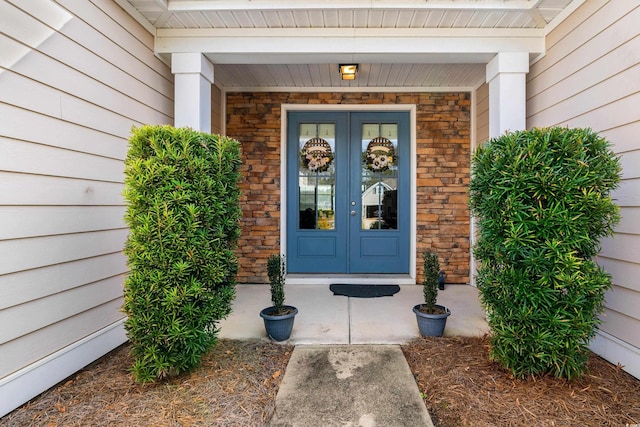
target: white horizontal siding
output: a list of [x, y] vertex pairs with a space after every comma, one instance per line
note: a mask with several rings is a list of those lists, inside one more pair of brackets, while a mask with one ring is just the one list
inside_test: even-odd
[[[622, 315], [630, 317], [637, 321], [640, 321], [640, 314], [637, 308], [640, 307], [640, 293], [637, 292], [631, 289], [618, 286], [613, 286], [606, 294], [606, 305], [610, 307], [616, 307], [616, 311]], [[640, 339], [636, 344], [640, 346]]]
[[555, 126], [553, 125], [584, 128], [588, 127], [600, 131], [605, 131], [632, 123], [637, 120], [638, 105], [640, 105], [640, 91], [598, 107], [588, 111], [583, 111], [578, 107], [577, 112], [573, 107], [573, 102], [565, 103], [565, 105], [572, 108], [566, 112], [561, 109], [553, 108], [554, 114], [550, 114], [547, 109], [536, 116], [527, 118], [527, 125], [532, 127]]
[[[80, 98], [92, 101], [91, 97], [96, 99], [108, 92], [111, 99], [104, 99], [100, 102], [105, 107], [111, 107], [112, 111], [120, 111], [118, 101], [123, 105], [127, 97], [131, 101], [140, 100], [139, 110], [146, 105], [160, 105], [166, 121], [172, 111], [171, 99], [107, 61], [73, 40], [58, 32], [52, 34], [42, 43], [39, 38], [30, 41], [30, 34], [45, 34], [52, 29], [41, 22], [26, 15], [22, 11], [11, 5], [5, 4], [0, 10], [7, 24], [3, 30], [7, 37], [0, 41], [0, 47], [9, 51], [16, 51], [27, 48], [30, 53], [11, 66], [14, 72], [44, 83]], [[72, 27], [79, 20], [70, 20], [63, 28]], [[98, 53], [107, 50], [109, 46], [95, 46]], [[137, 62], [137, 59], [129, 55], [128, 61]], [[135, 110], [131, 108], [127, 113], [134, 115]]]
[[[633, 9], [638, 8], [638, 3], [633, 1], [621, 1], [591, 0], [585, 3], [546, 38], [546, 54], [530, 70], [528, 77], [533, 85], [540, 85], [538, 91], [552, 86], [606, 54], [611, 50], [619, 47], [635, 36], [634, 31], [637, 27], [636, 15]], [[577, 18], [581, 12], [588, 10], [589, 17]], [[555, 34], [561, 35], [556, 39]]]
[[640, 178], [635, 178], [629, 179], [622, 180], [618, 188], [613, 191], [611, 196], [616, 203], [617, 204], [622, 207], [636, 207], [640, 206]]
[[[106, 108], [120, 120], [136, 118], [136, 123], [148, 123], [161, 122], [170, 120], [170, 115], [162, 113], [147, 107], [141, 101], [121, 93], [114, 93], [110, 87], [73, 70], [65, 66], [55, 66], [45, 70], [39, 68], [39, 64], [48, 62], [48, 58], [45, 56], [32, 60], [30, 64], [25, 64], [23, 74], [7, 71], [1, 78], [7, 89], [0, 94], [0, 101], [12, 105], [58, 118], [67, 119], [63, 114], [68, 113], [70, 107], [63, 105], [80, 96], [82, 100], [92, 105], [98, 102], [102, 104], [100, 108]], [[6, 46], [12, 42], [0, 36], [0, 46]], [[29, 72], [33, 69], [39, 70], [35, 72]], [[50, 85], [58, 85], [55, 89]], [[31, 80], [36, 78], [40, 81]]]
[[[623, 180], [611, 196], [621, 208], [622, 219], [614, 236], [603, 240], [598, 263], [612, 275], [613, 287], [607, 294], [601, 330], [607, 333], [607, 346], [597, 345], [593, 347], [614, 363], [619, 363], [611, 358], [623, 354], [627, 355], [640, 354], [640, 238], [640, 141], [637, 137], [640, 129], [640, 2], [594, 0], [586, 2], [547, 36], [547, 51], [544, 57], [533, 64], [527, 78], [527, 127], [538, 127], [558, 125], [576, 127], [590, 127], [608, 139], [621, 157]], [[640, 372], [640, 357], [633, 356], [630, 372]], [[627, 344], [639, 351], [630, 351], [621, 347]]]
[[619, 233], [634, 234], [640, 235], [640, 207], [624, 207], [620, 209], [621, 220], [620, 223], [616, 226], [615, 231]]
[[609, 0], [590, 0], [579, 5], [579, 8], [574, 8], [570, 15], [565, 18], [559, 26], [555, 26], [547, 36], [545, 42], [547, 50], [551, 50], [557, 43], [573, 33], [574, 28], [591, 17], [595, 13], [599, 11]]
[[622, 367], [626, 371], [637, 378], [640, 378], [640, 366], [637, 362], [640, 358], [640, 351], [639, 349], [603, 331], [599, 331], [589, 345], [591, 349], [597, 354], [601, 355], [607, 360], [615, 361], [615, 364]]
[[[121, 319], [120, 307], [123, 299], [119, 298], [58, 322], [6, 343], [2, 344], [0, 354], [0, 376], [3, 377], [16, 371], [22, 367], [33, 363], [79, 340], [79, 337], [85, 337]], [[79, 365], [78, 369], [83, 368]]]
[[127, 272], [126, 258], [121, 251], [74, 261], [2, 275], [0, 275], [0, 310], [6, 308], [25, 303], [79, 287], [115, 276], [121, 276]]
[[111, 350], [126, 342], [127, 338], [124, 326], [124, 318], [115, 322], [56, 352], [41, 359], [30, 365], [3, 378], [0, 382], [0, 387], [3, 398], [0, 402], [0, 416], [6, 414], [21, 404], [40, 394], [40, 390], [45, 390], [64, 380], [78, 371], [78, 366], [86, 366]]
[[212, 84], [211, 97], [211, 133], [218, 134], [222, 134], [224, 127], [223, 122], [225, 117], [224, 110], [223, 94], [220, 88]]
[[640, 251], [637, 246], [640, 241], [638, 235], [632, 234], [617, 233], [612, 237], [601, 240], [602, 249], [600, 253], [605, 257], [617, 259], [624, 261], [640, 264]]
[[608, 272], [615, 272], [615, 276], [612, 278], [615, 286], [623, 287], [640, 293], [640, 280], [637, 279], [640, 277], [640, 264], [599, 255], [598, 258], [597, 263]]
[[622, 167], [622, 171], [623, 179], [640, 178], [640, 167], [636, 167], [640, 164], [640, 150], [633, 151], [627, 152], [620, 155], [620, 160]]
[[87, 258], [116, 252], [122, 250], [128, 233], [126, 229], [119, 230], [97, 231], [87, 233], [65, 234], [61, 235], [0, 241], [0, 258], [4, 261], [0, 265], [0, 274], [5, 274]]
[[637, 348], [640, 348], [640, 320], [638, 320], [636, 316], [631, 317], [615, 310], [606, 307], [601, 318], [603, 322], [600, 328], [603, 331], [614, 336], [623, 341]]
[[[65, 178], [9, 172], [0, 172], [0, 205], [123, 205], [122, 189], [122, 184], [115, 182], [93, 181], [70, 178]], [[121, 177], [113, 177], [114, 180]]]
[[[121, 8], [113, 0], [92, 0], [85, 5], [77, 5], [74, 0], [57, 1], [75, 13], [81, 20], [77, 21], [87, 25], [77, 27], [78, 31], [74, 33], [66, 28], [61, 29], [61, 32], [71, 38], [80, 42], [90, 50], [144, 83], [160, 92], [165, 98], [173, 99], [173, 78], [166, 71], [166, 64], [154, 55], [149, 55], [149, 49], [153, 49], [154, 43], [154, 36], [137, 23], [135, 19], [128, 14], [123, 14]], [[111, 43], [119, 48], [103, 49], [104, 43]], [[85, 34], [87, 28], [96, 28], [88, 38]], [[109, 19], [116, 16], [118, 19]]]
[[[597, 109], [636, 94], [640, 61], [638, 27], [640, 20], [640, 5], [629, 2], [611, 2], [608, 6], [600, 9], [586, 21], [579, 23], [576, 29], [547, 51], [547, 55], [533, 66], [528, 76], [527, 87], [528, 98], [527, 109], [530, 126], [561, 124], [579, 116], [583, 116], [583, 122], [595, 119], [590, 113]], [[598, 123], [597, 129], [603, 130], [616, 127], [612, 124], [605, 125]], [[614, 107], [622, 112], [624, 105]], [[580, 124], [568, 123], [572, 126], [581, 126]], [[636, 99], [629, 102], [638, 105]], [[636, 91], [628, 91], [635, 86]], [[626, 123], [635, 121], [629, 119]]]
[[122, 288], [123, 276], [116, 276], [102, 280], [28, 302], [27, 304], [10, 307], [0, 311], [0, 324], [13, 325], [13, 328], [0, 328], [0, 345], [90, 309], [94, 307], [122, 297]]
[[[62, 177], [76, 178], [100, 181], [114, 181], [122, 184], [124, 176], [124, 165], [122, 160], [110, 158], [28, 142], [0, 137], [0, 170], [11, 172], [29, 173]], [[33, 159], [45, 157], [48, 161], [34, 164]]]
[[4, 225], [0, 229], [0, 241], [11, 239], [45, 236], [117, 229], [126, 227], [124, 220], [125, 206], [90, 206], [0, 206], [0, 224]]
[[2, 135], [8, 138], [68, 149], [81, 152], [86, 152], [107, 157], [124, 160], [126, 156], [127, 145], [122, 138], [104, 133], [97, 130], [85, 127], [31, 111], [0, 103], [0, 131]]
[[[558, 85], [530, 99], [527, 107], [532, 111], [541, 111], [530, 119], [545, 122], [551, 122], [558, 112], [562, 110], [564, 119], [580, 116], [598, 109], [603, 105], [613, 103], [628, 96], [628, 89], [633, 82], [640, 80], [640, 44], [640, 36], [634, 46], [638, 53], [634, 59], [635, 64], [592, 85], [589, 89], [584, 89], [584, 82], [593, 77], [592, 72], [599, 70], [609, 70], [616, 67], [608, 64], [619, 64], [627, 62], [608, 58], [589, 68], [584, 70], [584, 73], [575, 73], [572, 78], [564, 81], [562, 85]], [[562, 99], [562, 94], [567, 92], [576, 94], [569, 99]], [[630, 61], [631, 56], [623, 52], [619, 55]], [[571, 86], [569, 87], [557, 87], [559, 86]]]
[[489, 86], [485, 83], [480, 86], [476, 91], [476, 133], [475, 137], [476, 141], [476, 147], [480, 146], [481, 144], [489, 139]]
[[623, 123], [616, 127], [600, 131], [600, 135], [608, 139], [612, 143], [616, 153], [623, 153], [635, 150], [637, 150], [637, 139], [629, 138], [629, 135], [640, 135], [640, 120], [629, 123]]
[[[111, 0], [40, 0], [36, 1], [0, 0], [0, 201], [0, 339], [0, 401], [4, 401], [3, 377], [21, 371], [100, 331], [121, 320], [122, 286], [127, 270], [126, 259], [122, 252], [128, 231], [123, 219], [125, 209], [123, 196], [124, 162], [132, 126], [146, 124], [173, 124], [174, 82], [169, 67], [153, 54], [154, 37]], [[43, 389], [24, 390], [21, 395], [34, 396]], [[106, 342], [95, 346], [108, 351], [113, 345]], [[46, 376], [46, 370], [37, 371]]]

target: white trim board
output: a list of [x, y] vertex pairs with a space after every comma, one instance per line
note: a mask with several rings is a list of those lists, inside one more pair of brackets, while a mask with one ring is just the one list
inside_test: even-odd
[[[287, 112], [292, 111], [338, 111], [342, 112], [353, 111], [404, 111], [410, 113], [410, 144], [411, 156], [410, 185], [411, 189], [410, 198], [411, 209], [410, 234], [410, 259], [408, 280], [406, 275], [389, 276], [387, 282], [393, 284], [415, 284], [416, 274], [416, 257], [417, 213], [416, 209], [417, 197], [417, 152], [416, 128], [417, 122], [417, 108], [415, 104], [354, 104], [344, 105], [322, 104], [281, 104], [281, 150], [280, 155], [282, 159], [280, 173], [281, 178], [280, 221], [280, 248], [282, 254], [286, 254], [287, 230], [286, 200], [287, 188], [286, 182], [287, 124]], [[287, 284], [331, 284], [331, 279], [326, 275], [317, 275], [309, 276], [287, 277]], [[362, 275], [346, 275], [340, 283], [362, 283]]]
[[[469, 250], [469, 285], [477, 288], [476, 279], [476, 271], [477, 267], [476, 263], [476, 259], [473, 253], [473, 249], [476, 243], [477, 224], [472, 214], [470, 212], [470, 220], [469, 239], [470, 243]], [[471, 159], [477, 147], [476, 142], [476, 135], [477, 115], [476, 106], [478, 86], [471, 91], [470, 120], [470, 140], [469, 142], [470, 152]]]
[[[423, 86], [408, 87], [374, 86], [343, 86], [327, 87], [323, 86], [311, 87], [270, 86], [242, 87], [224, 86], [225, 93], [241, 93], [264, 92], [283, 92], [294, 93], [298, 92], [305, 93], [359, 93], [366, 92], [385, 93], [389, 92], [398, 93], [430, 93], [453, 92], [472, 92], [478, 87], [456, 86], [431, 86], [427, 87]], [[476, 86], [482, 85], [486, 82], [484, 80]], [[389, 105], [387, 104], [376, 104], [379, 105]]]
[[623, 370], [637, 378], [640, 379], [640, 349], [637, 348], [603, 331], [597, 331], [596, 335], [589, 344], [589, 348], [595, 353], [612, 363], [621, 365]]
[[122, 319], [66, 347], [0, 380], [0, 418], [18, 407], [81, 369], [127, 341], [124, 325], [125, 319]]

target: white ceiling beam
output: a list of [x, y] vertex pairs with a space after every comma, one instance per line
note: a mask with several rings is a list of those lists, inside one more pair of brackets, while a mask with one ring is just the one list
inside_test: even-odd
[[524, 52], [534, 55], [544, 52], [544, 30], [539, 29], [348, 29], [157, 29], [155, 51], [160, 54], [180, 52], [204, 52], [216, 63], [333, 63], [337, 61], [427, 63], [432, 63], [436, 61], [448, 62], [457, 57], [456, 62], [476, 63], [485, 61], [497, 52]]
[[[256, 52], [250, 53], [228, 53], [204, 52], [213, 64], [334, 64], [345, 63], [372, 64], [478, 64], [486, 64], [496, 53], [460, 53], [456, 54], [416, 53], [372, 53], [368, 54], [338, 53], [306, 53], [268, 54]], [[161, 57], [165, 57], [167, 53], [160, 53]]]
[[172, 11], [211, 11], [234, 10], [285, 10], [344, 9], [395, 9], [448, 10], [482, 10], [513, 11], [528, 11], [535, 7], [537, 0], [512, 0], [508, 1], [500, 0], [331, 0], [315, 1], [291, 0], [168, 0], [168, 9]]

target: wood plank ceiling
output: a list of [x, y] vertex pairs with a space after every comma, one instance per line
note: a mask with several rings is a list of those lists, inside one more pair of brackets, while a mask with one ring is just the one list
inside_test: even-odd
[[[531, 29], [542, 29], [562, 19], [565, 12], [585, 0], [333, 0], [317, 1], [291, 0], [116, 0], [135, 17], [154, 30], [182, 31], [215, 29], [263, 31], [288, 29], [293, 39], [297, 34], [312, 29], [325, 29], [329, 32], [347, 29], [397, 29], [404, 32], [440, 29], [443, 33], [460, 29], [486, 31], [522, 30]], [[486, 60], [489, 56], [445, 57], [398, 57], [391, 55], [368, 58], [367, 63], [361, 63], [357, 79], [349, 82], [341, 81], [337, 71], [339, 58], [333, 61], [325, 54], [305, 63], [288, 62], [282, 58], [257, 63], [245, 58], [236, 63], [213, 52], [204, 52], [215, 65], [215, 83], [227, 89], [343, 88], [347, 87], [362, 88], [472, 87], [484, 81]]]

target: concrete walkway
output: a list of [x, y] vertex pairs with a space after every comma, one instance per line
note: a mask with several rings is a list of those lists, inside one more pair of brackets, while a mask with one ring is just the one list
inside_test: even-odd
[[433, 426], [414, 379], [399, 346], [395, 345], [327, 345], [321, 346], [297, 346], [292, 355], [276, 399], [276, 411], [270, 425], [280, 427], [355, 426], [371, 427], [376, 426], [405, 426], [409, 427], [424, 426]]
[[[333, 295], [328, 285], [291, 285], [286, 288], [286, 304], [296, 306], [300, 311], [296, 317], [291, 338], [287, 343], [296, 345], [284, 375], [276, 400], [276, 411], [270, 425], [279, 427], [334, 426], [433, 427], [432, 423], [410, 370], [399, 345], [420, 336], [412, 306], [423, 302], [422, 286], [410, 285], [401, 286], [401, 291], [392, 297], [370, 298], [351, 298]], [[231, 316], [221, 323], [219, 337], [231, 339], [268, 339], [262, 319], [258, 315], [261, 309], [271, 305], [269, 287], [264, 285], [239, 285]], [[448, 285], [438, 296], [438, 303], [447, 306], [452, 312], [445, 329], [445, 336], [481, 336], [489, 330], [478, 298], [477, 289], [467, 285]]]

